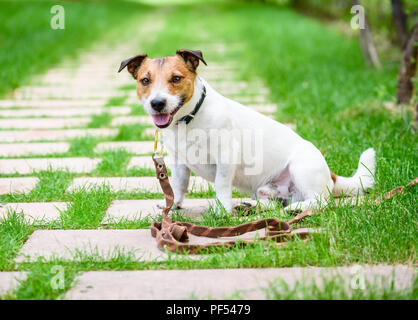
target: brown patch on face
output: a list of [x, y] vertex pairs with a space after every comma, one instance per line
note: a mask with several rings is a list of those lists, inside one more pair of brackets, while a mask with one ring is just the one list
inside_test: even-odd
[[337, 179], [337, 175], [334, 173], [330, 171], [331, 177], [331, 178], [333, 181], [335, 185]]
[[194, 83], [197, 73], [188, 68], [185, 61], [180, 57], [176, 55], [162, 58], [146, 59], [142, 64], [137, 72], [137, 93], [139, 98], [148, 98], [152, 89], [157, 87], [162, 88], [166, 88], [169, 93], [179, 97], [184, 104], [189, 101], [193, 95], [194, 91]]

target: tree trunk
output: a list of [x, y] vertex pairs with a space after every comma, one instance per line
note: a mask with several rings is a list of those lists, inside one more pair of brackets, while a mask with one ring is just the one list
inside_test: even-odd
[[[360, 44], [363, 55], [365, 61], [368, 66], [372, 65], [376, 68], [380, 68], [380, 62], [373, 41], [368, 23], [366, 17], [364, 17], [364, 29], [360, 29]], [[360, 1], [356, 0], [352, 0], [354, 5], [358, 5]]]
[[392, 15], [393, 19], [397, 32], [398, 39], [400, 47], [403, 49], [405, 48], [408, 42], [409, 35], [407, 25], [407, 16], [403, 8], [402, 0], [391, 0], [392, 8]]
[[416, 72], [418, 49], [418, 22], [413, 27], [411, 35], [403, 52], [400, 68], [398, 76], [397, 99], [398, 104], [405, 104], [409, 102], [412, 96], [413, 92], [413, 86], [412, 79]]

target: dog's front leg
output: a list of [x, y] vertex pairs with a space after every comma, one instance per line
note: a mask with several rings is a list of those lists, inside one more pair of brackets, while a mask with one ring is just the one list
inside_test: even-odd
[[190, 169], [186, 165], [182, 164], [178, 164], [172, 163], [172, 184], [174, 195], [174, 205], [180, 208], [184, 199], [186, 192], [187, 194], [190, 177]]
[[235, 171], [235, 165], [225, 164], [218, 164], [217, 166], [215, 180], [215, 186], [216, 196], [227, 212], [232, 212], [232, 194], [233, 182]]

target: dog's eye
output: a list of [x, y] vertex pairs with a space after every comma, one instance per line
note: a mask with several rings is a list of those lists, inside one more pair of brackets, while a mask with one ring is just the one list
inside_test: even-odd
[[171, 80], [171, 82], [176, 83], [178, 83], [181, 79], [181, 77], [179, 76], [173, 76]]
[[150, 81], [149, 78], [146, 77], [140, 80], [143, 86], [147, 86], [148, 85]]

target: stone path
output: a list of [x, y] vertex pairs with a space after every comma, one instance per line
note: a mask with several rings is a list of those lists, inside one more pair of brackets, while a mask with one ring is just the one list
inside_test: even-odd
[[[45, 170], [65, 170], [72, 173], [71, 180], [64, 188], [67, 194], [81, 189], [93, 191], [95, 186], [107, 184], [112, 192], [135, 192], [139, 197], [161, 192], [156, 177], [97, 176], [95, 171], [102, 162], [106, 152], [124, 149], [129, 153], [129, 158], [123, 165], [125, 170], [152, 169], [153, 164], [149, 155], [153, 150], [153, 141], [124, 141], [117, 138], [123, 126], [152, 125], [151, 117], [134, 115], [130, 105], [138, 106], [135, 90], [127, 91], [119, 88], [135, 84], [127, 72], [116, 74], [120, 61], [139, 51], [127, 42], [112, 48], [100, 45], [85, 53], [78, 64], [66, 61], [36, 79], [33, 84], [17, 89], [11, 98], [0, 101], [0, 195], [27, 195], [40, 182], [35, 173]], [[318, 273], [328, 269], [309, 268], [277, 269], [178, 270], [86, 272], [77, 277], [72, 289], [65, 294], [66, 299], [174, 299], [196, 297], [233, 298], [239, 288], [243, 297], [260, 299], [266, 297], [262, 287], [267, 285], [267, 281], [279, 277], [292, 284], [305, 272], [311, 277], [317, 277]], [[139, 200], [125, 199], [121, 197], [111, 202], [104, 212], [97, 229], [81, 229], [69, 230], [37, 228], [28, 238], [15, 258], [15, 262], [34, 261], [40, 257], [46, 260], [53, 258], [77, 260], [85, 256], [98, 256], [106, 261], [122, 252], [131, 255], [139, 261], [162, 261], [169, 256], [158, 248], [148, 229], [127, 229], [122, 222], [134, 222], [146, 217], [153, 219], [160, 215], [157, 205], [161, 200], [149, 199]], [[251, 83], [239, 81], [239, 66], [232, 60], [225, 61], [222, 54], [227, 49], [224, 43], [206, 41], [195, 44], [207, 55], [213, 58], [208, 67], [200, 67], [200, 75], [221, 93], [273, 118], [277, 106], [268, 100], [268, 90], [257, 78]], [[14, 212], [22, 214], [27, 223], [43, 224], [53, 221], [60, 225], [61, 214], [66, 211], [71, 203], [66, 196], [66, 200], [0, 203], [0, 223]], [[200, 220], [203, 212], [216, 205], [214, 199], [186, 199], [180, 214]], [[25, 279], [25, 272], [0, 272], [0, 296], [17, 286], [16, 278]], [[80, 156], [74, 148], [75, 139], [88, 136], [97, 139], [97, 144], [91, 146], [92, 154]], [[203, 192], [214, 187], [199, 177], [191, 177], [190, 191]], [[395, 276], [400, 286], [409, 281], [413, 270], [400, 267], [395, 270]], [[90, 126], [94, 117], [109, 116], [109, 121], [98, 129]], [[231, 238], [212, 239], [191, 236], [190, 243], [227, 241]], [[389, 269], [368, 268], [369, 274], [389, 274]], [[263, 229], [243, 236], [249, 239], [265, 233]], [[142, 136], [153, 136], [153, 129], [147, 128]], [[239, 48], [241, 44], [231, 43], [228, 48]], [[153, 21], [152, 28], [159, 27], [158, 21]], [[348, 269], [338, 269], [344, 276]], [[81, 213], [86, 216], [92, 213], [87, 210]], [[233, 199], [237, 204], [245, 199]], [[165, 285], [153, 287], [156, 282]], [[123, 102], [115, 103], [120, 97]], [[142, 34], [148, 34], [142, 29]]]
[[29, 192], [35, 187], [39, 180], [38, 178], [30, 177], [19, 177], [17, 178], [0, 178], [0, 195], [4, 194], [17, 193], [25, 193]]
[[39, 141], [43, 140], [52, 141], [59, 141], [72, 139], [86, 136], [99, 137], [106, 137], [110, 138], [118, 133], [118, 131], [114, 129], [68, 129], [64, 130], [36, 130], [14, 131], [0, 131], [0, 142], [18, 142]]
[[67, 207], [67, 203], [63, 202], [30, 202], [26, 203], [8, 203], [5, 205], [0, 207], [0, 219], [5, 219], [9, 212], [23, 213], [26, 220], [30, 222], [42, 220], [45, 221], [49, 221], [58, 220], [60, 217], [60, 212], [64, 212]]
[[70, 148], [70, 144], [66, 142], [55, 142], [53, 143], [20, 143], [0, 144], [0, 157], [13, 157], [37, 155], [46, 155], [58, 153], [62, 154], [67, 152]]
[[100, 161], [99, 159], [92, 159], [84, 157], [75, 157], [71, 158], [39, 158], [17, 159], [0, 159], [0, 174], [11, 174], [15, 173], [24, 174], [28, 174], [34, 171], [49, 170], [68, 170], [69, 172], [78, 173], [89, 172], [95, 169]]
[[[347, 291], [355, 291], [350, 286], [350, 282], [353, 276], [354, 269], [350, 267], [332, 268], [305, 268], [296, 267], [292, 268], [244, 269], [179, 270], [115, 271], [96, 271], [86, 272], [75, 279], [75, 286], [65, 294], [65, 299], [145, 299], [149, 300], [160, 299], [170, 300], [185, 299], [264, 299], [269, 298], [267, 289], [271, 284], [278, 288], [277, 282], [282, 279], [290, 288], [294, 288], [296, 282], [302, 282], [307, 283], [315, 281], [320, 288], [323, 284], [323, 279], [332, 279], [331, 276], [340, 277], [343, 284], [347, 287]], [[389, 266], [364, 267], [365, 280], [374, 283], [380, 287], [390, 287], [392, 279], [396, 290], [409, 289], [414, 278], [415, 269], [402, 266], [393, 267]], [[383, 284], [376, 279], [384, 277]]]

